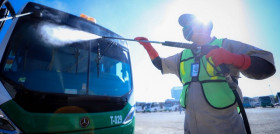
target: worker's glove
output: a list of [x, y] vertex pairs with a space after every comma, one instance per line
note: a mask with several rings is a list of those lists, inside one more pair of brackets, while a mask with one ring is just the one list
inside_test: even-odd
[[221, 64], [229, 64], [233, 65], [238, 68], [242, 70], [244, 70], [248, 69], [251, 64], [251, 60], [249, 56], [247, 55], [239, 54], [235, 54], [228, 51], [223, 48], [218, 48], [209, 52], [206, 56], [206, 58], [207, 58], [211, 57], [213, 62], [214, 62], [215, 66], [219, 66]]
[[152, 46], [149, 42], [141, 42], [141, 40], [146, 41], [148, 41], [148, 39], [144, 37], [137, 37], [133, 39], [136, 40], [147, 50], [147, 51], [151, 59], [152, 60], [156, 59], [155, 58], [159, 56], [157, 52]]

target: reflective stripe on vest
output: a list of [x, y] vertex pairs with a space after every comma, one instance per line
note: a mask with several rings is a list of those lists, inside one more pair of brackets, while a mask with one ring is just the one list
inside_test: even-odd
[[[231, 89], [222, 74], [219, 74], [218, 71], [220, 71], [220, 67], [213, 67], [214, 63], [210, 60], [209, 61], [204, 57], [206, 56], [202, 56], [199, 60], [198, 80], [201, 84], [204, 96], [206, 100], [209, 104], [211, 106], [218, 109], [226, 108], [235, 104], [235, 97]], [[180, 104], [184, 107], [186, 106], [187, 102], [188, 92], [188, 88], [191, 82], [192, 82], [191, 71], [191, 66], [195, 61], [194, 55], [190, 49], [185, 49], [182, 53], [181, 57], [180, 68], [180, 78], [183, 85], [183, 89], [180, 98]], [[209, 45], [215, 45], [221, 47], [223, 39], [216, 39]]]

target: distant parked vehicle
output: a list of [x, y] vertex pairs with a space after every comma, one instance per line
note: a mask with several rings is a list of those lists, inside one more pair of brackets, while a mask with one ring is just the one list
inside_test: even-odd
[[255, 105], [255, 107], [259, 107], [260, 105], [260, 103], [258, 101]]
[[277, 102], [279, 105], [280, 101], [280, 92], [277, 92], [276, 97]]
[[165, 107], [165, 111], [170, 111], [168, 112], [174, 111], [178, 111], [179, 109], [179, 105], [174, 104], [176, 105], [166, 104]]
[[160, 107], [158, 102], [153, 102], [151, 103], [146, 103], [144, 112], [155, 112], [160, 111]]
[[274, 97], [266, 96], [261, 96], [263, 97], [259, 97], [259, 101], [261, 106], [264, 107], [269, 106], [274, 107], [274, 102], [275, 104], [274, 99]]
[[159, 102], [159, 111], [161, 112], [165, 110], [164, 102]]
[[243, 97], [243, 104], [244, 108], [255, 108], [256, 107], [258, 102], [253, 99], [254, 98], [247, 97]]
[[136, 112], [144, 112], [146, 103], [144, 102], [136, 102]]
[[174, 111], [178, 111], [179, 109], [179, 104], [180, 106], [179, 101], [177, 101], [174, 99], [167, 99], [165, 102], [165, 111], [170, 111], [168, 112]]

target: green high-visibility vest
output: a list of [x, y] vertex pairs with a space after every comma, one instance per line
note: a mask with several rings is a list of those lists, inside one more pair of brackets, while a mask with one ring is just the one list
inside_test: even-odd
[[[218, 109], [221, 109], [229, 107], [235, 104], [236, 100], [232, 90], [229, 86], [225, 78], [222, 74], [218, 73], [220, 72], [220, 68], [219, 67], [215, 67], [212, 61], [213, 60], [207, 60], [205, 56], [205, 55], [196, 60], [196, 62], [195, 63], [195, 58], [193, 52], [189, 49], [185, 49], [182, 53], [181, 57], [180, 66], [180, 78], [183, 85], [183, 88], [180, 99], [180, 103], [182, 107], [186, 107], [187, 102], [186, 102], [188, 95], [188, 90], [190, 83], [194, 81], [194, 77], [196, 77], [196, 81], [200, 82], [203, 92], [205, 98], [208, 103], [211, 106]], [[220, 47], [222, 46], [223, 39], [216, 39], [210, 43], [210, 45], [214, 45]], [[193, 89], [196, 90], [198, 89]]]

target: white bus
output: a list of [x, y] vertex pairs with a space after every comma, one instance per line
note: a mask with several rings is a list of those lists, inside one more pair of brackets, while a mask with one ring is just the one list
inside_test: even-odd
[[160, 111], [161, 107], [160, 109], [160, 106], [158, 102], [153, 102], [149, 103], [146, 103], [145, 108], [145, 112], [155, 112]]
[[166, 99], [165, 103], [164, 107], [165, 105], [165, 111], [170, 111], [168, 112], [175, 111], [179, 110], [179, 105], [180, 107], [179, 101], [178, 101], [174, 99]]
[[144, 102], [136, 102], [136, 112], [144, 112], [146, 103]]

